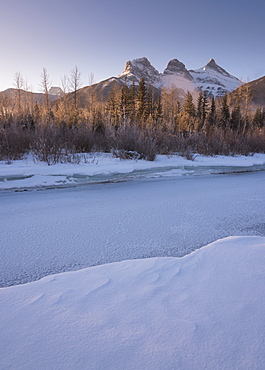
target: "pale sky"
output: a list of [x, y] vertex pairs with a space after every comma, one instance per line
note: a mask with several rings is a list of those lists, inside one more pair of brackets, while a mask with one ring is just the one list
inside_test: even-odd
[[162, 73], [170, 59], [176, 58], [185, 64], [187, 69], [196, 69], [202, 67], [212, 58], [222, 67], [232, 74], [244, 81], [256, 79], [265, 75], [265, 50], [264, 46], [265, 26], [264, 18], [265, 8], [265, 1], [225, 0], [220, 1], [208, 0], [96, 0], [0, 0], [0, 41], [1, 48], [0, 91], [13, 86], [15, 73], [20, 71], [32, 91], [40, 91], [40, 77], [43, 67], [47, 69], [52, 86], [60, 86], [63, 75], [70, 76], [72, 69], [77, 65], [82, 74], [82, 86], [89, 85], [89, 74], [93, 72], [96, 82], [121, 74], [126, 61], [144, 56], [148, 58], [152, 65]]

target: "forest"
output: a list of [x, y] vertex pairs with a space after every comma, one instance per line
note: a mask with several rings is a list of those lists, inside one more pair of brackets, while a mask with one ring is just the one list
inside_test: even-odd
[[0, 159], [8, 162], [22, 158], [27, 154], [33, 155], [34, 159], [52, 164], [60, 162], [78, 162], [77, 153], [100, 152], [110, 152], [123, 159], [128, 158], [154, 160], [157, 154], [169, 154], [176, 153], [190, 159], [197, 153], [207, 155], [250, 155], [256, 152], [265, 152], [265, 107], [251, 107], [251, 91], [249, 87], [238, 89], [235, 95], [229, 94], [215, 99], [204, 92], [187, 92], [184, 97], [176, 87], [158, 92], [142, 78], [138, 85], [134, 84], [113, 87], [105, 99], [100, 98], [91, 84], [88, 88], [88, 94], [82, 95], [80, 72], [75, 66], [70, 77], [62, 79], [62, 96], [52, 102], [49, 95], [50, 81], [45, 67], [41, 76], [41, 99], [36, 99], [34, 94], [29, 92], [20, 73], [16, 73], [14, 88], [0, 94]]

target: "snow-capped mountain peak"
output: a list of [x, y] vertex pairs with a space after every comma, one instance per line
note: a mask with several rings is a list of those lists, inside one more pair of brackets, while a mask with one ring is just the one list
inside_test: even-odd
[[229, 73], [217, 64], [214, 59], [210, 59], [210, 60], [203, 68], [204, 71], [210, 70], [217, 71], [215, 72], [220, 73], [228, 77], [232, 77]]
[[216, 63], [214, 59], [211, 59], [204, 67], [194, 70], [188, 70], [183, 63], [177, 59], [173, 59], [169, 61], [163, 73], [160, 73], [150, 62], [146, 57], [143, 57], [127, 61], [123, 72], [117, 77], [103, 81], [106, 86], [115, 79], [116, 83], [123, 85], [125, 84], [129, 86], [134, 82], [137, 86], [139, 83], [141, 78], [144, 78], [146, 83], [160, 90], [165, 89], [178, 89], [180, 97], [184, 97], [187, 91], [193, 92], [206, 91], [208, 95], [211, 95], [215, 97], [222, 96], [240, 86], [240, 81], [235, 77], [230, 74]]
[[171, 60], [170, 60], [166, 68], [163, 73], [164, 75], [175, 74], [181, 75], [186, 78], [190, 80], [192, 80], [193, 79], [189, 72], [186, 68], [184, 64], [177, 59], [173, 59]]
[[231, 75], [225, 70], [216, 63], [214, 59], [210, 59], [210, 61], [202, 68], [195, 70], [191, 70], [189, 71], [193, 78], [194, 79], [195, 87], [198, 90], [206, 91], [208, 95], [212, 95], [216, 97], [225, 95], [225, 94], [234, 90], [241, 85], [239, 79]]
[[146, 57], [142, 57], [142, 58], [133, 59], [132, 61], [127, 61], [124, 69], [121, 75], [117, 76], [123, 80], [127, 80], [128, 83], [132, 82], [139, 83], [140, 79], [143, 77], [147, 83], [149, 83], [153, 85], [159, 85], [160, 83], [161, 77], [159, 72], [154, 68], [150, 62]]

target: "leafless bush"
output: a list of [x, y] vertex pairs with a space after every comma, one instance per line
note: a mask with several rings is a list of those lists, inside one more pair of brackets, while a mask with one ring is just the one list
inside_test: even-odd
[[94, 124], [85, 123], [70, 127], [53, 123], [44, 124], [35, 123], [33, 127], [24, 127], [18, 122], [10, 122], [6, 125], [0, 124], [0, 159], [9, 161], [22, 158], [27, 152], [31, 151], [37, 160], [46, 161], [49, 165], [60, 162], [80, 163], [80, 153], [86, 153], [96, 151], [110, 152], [122, 159], [141, 159], [154, 160], [157, 154], [168, 154], [177, 153], [191, 160], [197, 153], [207, 155], [231, 155], [242, 154], [247, 155], [257, 152], [265, 152], [265, 128], [254, 128], [245, 134], [229, 129], [214, 127], [206, 131], [194, 132], [178, 132], [162, 125], [145, 125], [141, 126], [136, 122], [125, 122], [115, 126], [107, 121], [101, 121], [101, 130], [96, 130]]
[[5, 128], [0, 128], [0, 160], [5, 160], [10, 161], [20, 159], [22, 159], [24, 155], [28, 152], [30, 144], [31, 133], [19, 126], [13, 124]]
[[63, 162], [68, 154], [68, 150], [67, 143], [64, 136], [63, 132], [61, 128], [52, 124], [48, 125], [42, 126], [41, 125], [36, 128], [35, 134], [33, 139], [31, 143], [31, 150], [34, 156], [37, 160], [47, 162], [49, 165], [61, 162]]
[[155, 159], [158, 150], [156, 142], [156, 138], [152, 136], [152, 132], [148, 130], [143, 130], [136, 125], [130, 124], [126, 124], [117, 129], [116, 133], [112, 136], [113, 144], [113, 149], [123, 151], [120, 153], [138, 153], [138, 159], [146, 159], [152, 161]]

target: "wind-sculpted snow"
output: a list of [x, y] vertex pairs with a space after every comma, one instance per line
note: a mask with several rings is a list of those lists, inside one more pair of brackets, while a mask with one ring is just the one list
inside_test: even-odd
[[0, 369], [26, 369], [125, 369], [177, 369], [181, 370], [194, 369], [220, 369], [261, 370], [265, 368], [264, 334], [265, 322], [264, 317], [265, 295], [265, 237], [230, 237], [213, 243], [182, 258], [153, 258], [142, 260], [125, 261], [52, 276], [48, 276], [36, 282], [18, 286], [0, 289], [0, 310], [1, 346]]

